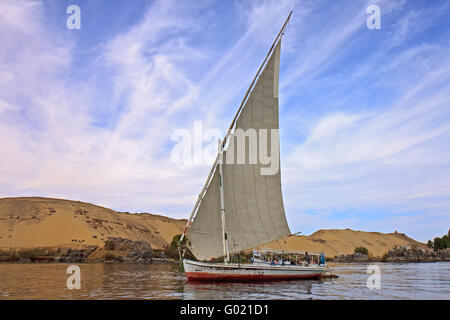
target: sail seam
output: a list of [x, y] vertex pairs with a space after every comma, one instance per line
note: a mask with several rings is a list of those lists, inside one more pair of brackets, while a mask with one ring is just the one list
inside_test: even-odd
[[[246, 190], [245, 177], [244, 169], [244, 165], [243, 164], [239, 166], [242, 168], [242, 176], [244, 181], [243, 186], [243, 190], [245, 197], [245, 201], [246, 211], [248, 218], [249, 223], [253, 231], [253, 234], [256, 235], [256, 234], [249, 211], [248, 206], [246, 194], [247, 194]], [[246, 242], [246, 243], [250, 243], [251, 242], [247, 240]], [[245, 236], [246, 238], [247, 239], [247, 233]]]
[[[257, 206], [258, 212], [258, 216], [261, 223], [262, 228], [267, 238], [268, 234], [264, 222], [261, 216], [261, 211], [259, 198], [257, 192], [257, 179], [255, 174], [255, 170], [260, 170], [261, 165], [257, 165], [252, 168], [253, 180], [255, 183], [254, 188], [255, 198]], [[252, 108], [252, 126], [255, 128], [262, 128], [263, 126], [263, 112], [260, 110], [255, 109], [257, 108]], [[252, 103], [256, 102], [255, 101], [255, 97], [262, 101], [262, 91], [260, 92], [256, 86], [255, 84], [254, 94], [255, 93], [251, 102]], [[258, 112], [260, 113], [259, 123], [257, 124], [258, 119], [259, 118], [254, 115]], [[261, 146], [258, 146], [258, 152], [260, 147]], [[258, 160], [259, 158], [259, 153], [258, 155]], [[270, 61], [269, 59], [268, 64]]]

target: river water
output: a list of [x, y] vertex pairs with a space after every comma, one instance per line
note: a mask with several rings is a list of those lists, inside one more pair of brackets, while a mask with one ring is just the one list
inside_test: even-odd
[[261, 283], [189, 283], [177, 265], [151, 264], [79, 264], [81, 275], [81, 288], [70, 290], [66, 286], [67, 279], [70, 275], [65, 272], [70, 264], [18, 264], [0, 263], [0, 299], [450, 299], [450, 262], [428, 263], [405, 264], [383, 263], [378, 264], [380, 272], [380, 289], [369, 289], [366, 282], [371, 275], [366, 270], [372, 264], [343, 264], [332, 267], [332, 272], [340, 276], [334, 279], [287, 281]]

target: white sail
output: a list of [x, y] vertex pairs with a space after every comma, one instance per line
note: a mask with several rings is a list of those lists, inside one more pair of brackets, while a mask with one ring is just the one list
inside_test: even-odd
[[[279, 138], [277, 134], [279, 126], [278, 111], [278, 95], [280, 44], [280, 40], [254, 86], [243, 108], [236, 121], [235, 132], [240, 129], [244, 131], [250, 129], [260, 133], [262, 128], [275, 135], [275, 141], [268, 136], [267, 149], [276, 155], [278, 165], [274, 174], [263, 174], [261, 169], [267, 167], [258, 160], [256, 164], [249, 163], [249, 155], [251, 148], [247, 143], [245, 150], [246, 163], [242, 164], [236, 163], [236, 157], [238, 153], [238, 144], [233, 135], [230, 136], [228, 147], [224, 154], [223, 179], [225, 216], [228, 245], [230, 252], [236, 252], [254, 247], [291, 234], [290, 233], [285, 214], [282, 196], [279, 163]], [[223, 243], [222, 224], [220, 207], [219, 170], [215, 170], [200, 204], [188, 233], [188, 245], [193, 253], [198, 259], [205, 260], [223, 255]], [[256, 146], [256, 153], [259, 157], [259, 142]], [[234, 157], [227, 156], [230, 152]]]

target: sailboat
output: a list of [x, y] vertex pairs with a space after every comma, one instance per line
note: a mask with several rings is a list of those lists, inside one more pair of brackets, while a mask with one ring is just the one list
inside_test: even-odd
[[[255, 153], [259, 156], [267, 150], [271, 150], [272, 160], [279, 163], [279, 121], [278, 94], [281, 40], [286, 26], [291, 16], [291, 12], [282, 27], [246, 93], [230, 126], [223, 140], [219, 140], [218, 153], [204, 186], [201, 191], [179, 242], [179, 250], [186, 276], [190, 280], [227, 281], [254, 281], [292, 279], [319, 278], [326, 270], [325, 262], [320, 260], [317, 253], [317, 264], [311, 261], [299, 263], [297, 257], [305, 252], [287, 252], [283, 250], [269, 253], [265, 250], [261, 251], [255, 250], [252, 263], [230, 262], [230, 255], [257, 248], [263, 245], [291, 235], [285, 213], [282, 195], [280, 170], [267, 170], [267, 163], [249, 161]], [[246, 145], [242, 148], [237, 141], [239, 131], [246, 133], [254, 131], [260, 139], [259, 143], [252, 147]], [[199, 261], [195, 261], [184, 258], [187, 248]], [[236, 160], [240, 152], [244, 154], [240, 162]], [[269, 134], [270, 138], [263, 140], [264, 134]], [[306, 253], [310, 257], [315, 255]]]

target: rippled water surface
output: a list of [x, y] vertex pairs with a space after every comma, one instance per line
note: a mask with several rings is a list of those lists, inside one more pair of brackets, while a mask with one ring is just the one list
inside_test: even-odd
[[69, 290], [66, 286], [68, 264], [0, 264], [0, 299], [450, 299], [450, 263], [392, 264], [378, 264], [381, 270], [381, 289], [368, 289], [366, 283], [369, 276], [367, 272], [368, 264], [344, 264], [333, 267], [332, 272], [340, 276], [336, 279], [289, 281], [260, 283], [189, 283], [177, 265], [151, 264], [79, 264], [81, 271], [81, 290]]

